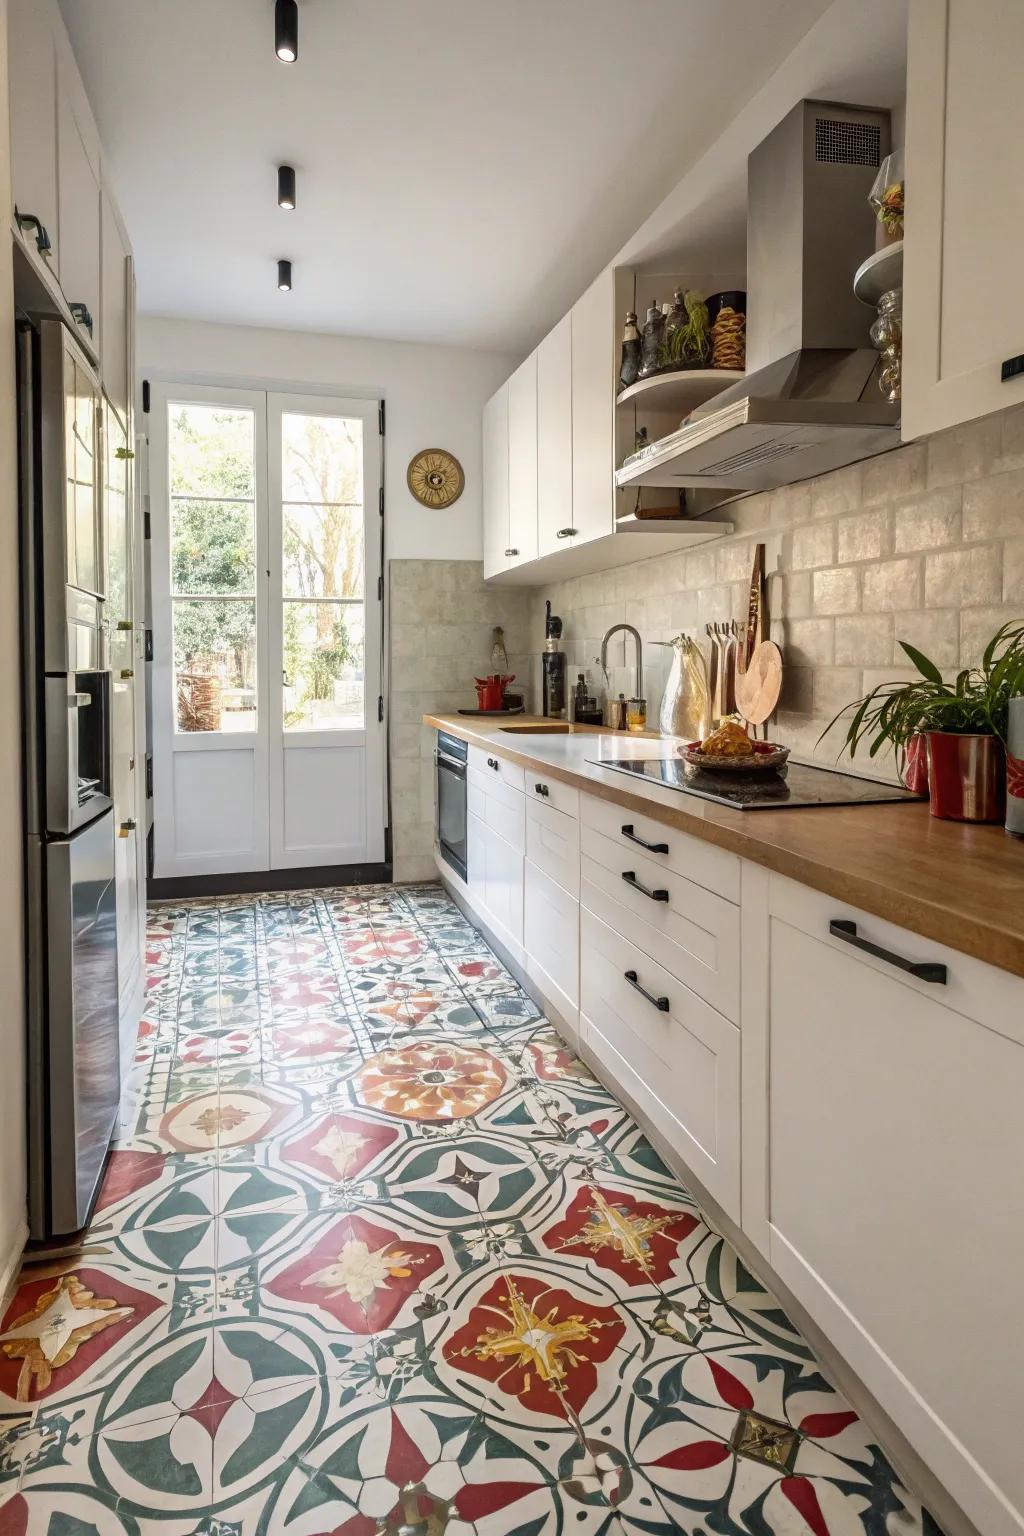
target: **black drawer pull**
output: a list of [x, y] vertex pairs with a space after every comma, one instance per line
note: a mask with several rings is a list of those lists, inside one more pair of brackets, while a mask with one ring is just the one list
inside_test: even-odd
[[563, 539], [575, 536], [578, 531], [575, 527], [567, 527], [557, 531], [556, 536], [559, 539]]
[[487, 766], [496, 771], [498, 770], [499, 766], [498, 760], [490, 756], [487, 760]]
[[547, 785], [541, 783], [537, 783], [534, 785], [536, 794], [545, 798], [549, 798], [549, 789]]
[[15, 207], [15, 219], [21, 229], [35, 229], [35, 238], [38, 251], [45, 256], [52, 250], [52, 242], [45, 227], [37, 216], [30, 213], [22, 213]]
[[93, 331], [93, 318], [85, 302], [69, 302], [69, 309], [76, 322], [88, 330], [91, 337]]
[[638, 974], [635, 970], [628, 970], [623, 973], [628, 984], [650, 1003], [662, 1012], [667, 1012], [671, 1009], [669, 999], [665, 996], [657, 997], [650, 993], [639, 983]]
[[634, 871], [626, 871], [621, 874], [622, 880], [640, 893], [654, 901], [668, 903], [671, 894], [665, 889], [651, 889], [647, 887], [638, 880]]
[[925, 982], [939, 984], [947, 984], [947, 968], [945, 964], [934, 962], [914, 962], [858, 936], [857, 923], [847, 920], [834, 919], [830, 921], [829, 930], [831, 935]]
[[506, 548], [504, 552], [505, 557], [508, 558], [518, 556], [519, 552], [518, 548]]
[[622, 835], [644, 849], [649, 852], [667, 855], [669, 851], [668, 843], [651, 843], [646, 841], [641, 837], [635, 834], [633, 824], [624, 824], [620, 829]]

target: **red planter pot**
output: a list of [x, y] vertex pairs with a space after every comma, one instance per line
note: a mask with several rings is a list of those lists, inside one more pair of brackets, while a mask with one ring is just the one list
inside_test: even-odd
[[927, 741], [931, 815], [939, 818], [973, 822], [1000, 822], [1004, 819], [1006, 791], [1005, 758], [1002, 743], [991, 735], [959, 735], [930, 731], [924, 733]]

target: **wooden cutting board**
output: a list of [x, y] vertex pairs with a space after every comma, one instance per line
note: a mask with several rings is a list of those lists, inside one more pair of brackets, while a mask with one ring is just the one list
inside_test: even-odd
[[762, 641], [755, 648], [745, 671], [736, 675], [735, 692], [737, 709], [744, 719], [753, 725], [763, 724], [774, 713], [780, 697], [783, 672], [783, 660], [780, 648], [773, 641]]

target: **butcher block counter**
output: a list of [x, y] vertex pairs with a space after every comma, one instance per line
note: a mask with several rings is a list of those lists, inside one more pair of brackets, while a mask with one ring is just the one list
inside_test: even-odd
[[970, 825], [934, 819], [924, 803], [741, 812], [668, 789], [627, 781], [621, 773], [597, 767], [589, 759], [604, 757], [672, 757], [678, 743], [650, 732], [640, 737], [578, 725], [565, 734], [533, 735], [519, 728], [552, 723], [520, 715], [507, 720], [431, 713], [423, 721], [515, 763], [681, 830], [883, 919], [1024, 978], [1024, 843], [1008, 836], [1001, 826]]

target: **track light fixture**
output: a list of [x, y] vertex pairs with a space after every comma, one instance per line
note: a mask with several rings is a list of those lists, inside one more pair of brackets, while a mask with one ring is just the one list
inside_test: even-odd
[[296, 61], [298, 54], [298, 9], [297, 0], [275, 0], [275, 48], [277, 56], [282, 62], [291, 63]]
[[291, 291], [292, 285], [292, 264], [290, 260], [284, 259], [279, 259], [277, 263], [278, 273], [278, 278], [277, 285], [279, 290], [283, 292]]
[[278, 204], [282, 209], [294, 210], [296, 206], [296, 176], [294, 168], [288, 165], [280, 165], [278, 169], [278, 191], [277, 196]]

